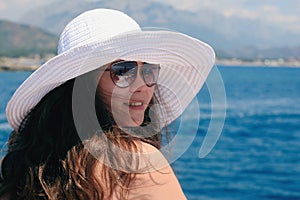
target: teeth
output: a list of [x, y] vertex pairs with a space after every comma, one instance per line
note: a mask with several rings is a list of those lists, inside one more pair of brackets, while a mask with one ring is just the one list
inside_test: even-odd
[[132, 102], [128, 104], [130, 105], [128, 106], [142, 106], [142, 102]]

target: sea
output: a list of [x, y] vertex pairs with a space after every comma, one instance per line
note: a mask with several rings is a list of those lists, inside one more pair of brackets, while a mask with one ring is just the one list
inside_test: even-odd
[[[214, 96], [214, 90], [206, 83], [196, 98], [196, 107], [189, 108], [184, 114], [186, 117], [182, 126], [185, 132], [176, 142], [174, 146], [186, 143], [184, 136], [190, 141], [178, 157], [172, 162], [172, 166], [185, 194], [188, 199], [221, 200], [235, 200], [272, 199], [293, 200], [300, 199], [300, 68], [296, 68], [284, 66], [280, 67], [234, 66], [216, 66], [215, 70], [221, 75], [215, 79], [221, 83], [217, 89], [221, 88], [225, 95], [225, 105], [224, 117], [220, 132], [215, 139], [209, 152], [201, 157], [199, 153], [207, 135], [212, 133], [208, 131], [212, 120], [221, 116], [212, 114], [214, 109], [218, 109], [218, 105], [212, 105], [213, 99], [218, 97]], [[5, 112], [6, 104], [16, 89], [32, 72], [18, 71], [20, 72], [0, 72], [0, 144], [5, 150], [5, 144], [12, 129], [7, 122]], [[199, 113], [199, 119], [195, 127], [195, 113]], [[215, 77], [209, 77], [212, 82]]]

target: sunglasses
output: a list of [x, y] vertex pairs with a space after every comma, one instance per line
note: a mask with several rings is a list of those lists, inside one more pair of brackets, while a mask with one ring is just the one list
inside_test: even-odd
[[[125, 88], [131, 85], [136, 79], [138, 71], [138, 63], [135, 61], [122, 61], [114, 63], [110, 66], [111, 67], [105, 70], [106, 71], [110, 71], [110, 75], [112, 80], [116, 86], [121, 88]], [[140, 67], [141, 69], [140, 73], [145, 83], [148, 87], [151, 87], [155, 85], [157, 81], [160, 69], [160, 65], [158, 64], [142, 63], [144, 64]]]

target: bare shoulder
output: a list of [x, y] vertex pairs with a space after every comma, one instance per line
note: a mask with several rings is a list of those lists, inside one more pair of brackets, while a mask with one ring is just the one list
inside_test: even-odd
[[148, 170], [141, 173], [136, 173], [136, 178], [131, 185], [131, 189], [129, 193], [129, 199], [153, 199], [151, 200], [160, 199], [164, 199], [169, 200], [167, 199], [177, 200], [186, 199], [181, 187], [172, 169], [165, 158], [158, 149], [149, 144], [143, 143], [142, 145], [143, 149], [143, 153], [147, 155], [146, 159], [150, 159], [150, 162], [148, 162]]

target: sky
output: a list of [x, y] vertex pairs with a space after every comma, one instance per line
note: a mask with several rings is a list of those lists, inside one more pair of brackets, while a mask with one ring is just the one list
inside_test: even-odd
[[[178, 9], [196, 12], [205, 9], [210, 9], [228, 18], [234, 17], [263, 20], [275, 26], [280, 26], [289, 31], [300, 34], [300, 0], [183, 0], [151, 0], [158, 2], [171, 5]], [[27, 12], [32, 9], [38, 8], [40, 6], [48, 4], [58, 0], [0, 0], [0, 19], [6, 19], [12, 21], [17, 21]], [[87, 1], [104, 1], [102, 0], [84, 0]]]
[[283, 26], [291, 32], [300, 33], [300, 0], [183, 0], [154, 0], [160, 2], [164, 2], [173, 6], [179, 9], [188, 10], [196, 12], [202, 9], [209, 9], [214, 11], [228, 18], [233, 17], [243, 18], [250, 19], [256, 19], [263, 20], [271, 24], [278, 26]]

